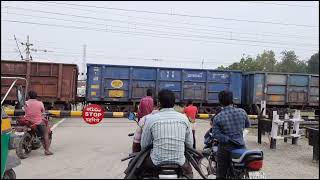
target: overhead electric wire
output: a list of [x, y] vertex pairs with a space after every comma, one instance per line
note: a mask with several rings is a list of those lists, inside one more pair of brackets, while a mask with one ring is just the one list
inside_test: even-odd
[[[115, 13], [106, 12], [109, 14], [120, 16], [135, 18], [140, 19], [144, 19], [158, 22], [161, 21], [167, 23], [182, 24], [192, 25], [195, 26], [211, 28], [217, 28], [224, 29], [235, 30], [234, 28], [230, 28], [218, 26], [205, 26], [202, 24], [198, 24], [185, 22], [179, 21], [169, 21], [167, 20], [150, 18], [137, 16], [132, 16]], [[274, 32], [270, 32], [252, 33], [240, 32], [232, 31], [232, 33], [241, 34], [248, 34], [265, 36], [282, 37], [302, 38], [315, 38], [311, 36], [291, 35]], [[96, 10], [92, 10], [79, 8], [70, 7], [70, 4], [69, 6], [59, 5], [54, 5], [50, 4], [50, 6], [64, 7], [65, 8], [79, 10], [84, 11], [97, 13], [97, 11]], [[32, 2], [26, 1], [29, 3], [33, 3], [49, 6], [48, 4], [42, 4], [47, 2]], [[208, 31], [225, 32], [227, 31], [219, 31], [210, 29], [207, 29]], [[272, 34], [267, 34], [270, 33]]]
[[[134, 57], [130, 57], [112, 56], [96, 55], [92, 54], [94, 55], [90, 55], [86, 57], [90, 59], [96, 57], [110, 58], [114, 58], [116, 60], [127, 59], [125, 60], [132, 59], [142, 61], [156, 61], [155, 58], [150, 58]], [[196, 63], [194, 64], [202, 63], [202, 61], [200, 58], [199, 61], [191, 61], [181, 60], [165, 59], [160, 59], [159, 61], [163, 62], [161, 61], [169, 62], [167, 61], [179, 63], [183, 62], [188, 63]], [[64, 54], [58, 53], [46, 53], [45, 55], [48, 56], [57, 56], [74, 57], [78, 57], [82, 55], [83, 54], [76, 55], [68, 54], [62, 53]], [[210, 61], [203, 61], [203, 63], [210, 64], [222, 64], [226, 65], [227, 64], [231, 64], [235, 62], [233, 62], [226, 63], [226, 62], [223, 63], [215, 61], [216, 62]], [[1, 51], [4, 52], [13, 53], [17, 53], [17, 51]], [[45, 54], [34, 54], [34, 57], [39, 55], [43, 55]]]
[[[191, 34], [180, 34], [182, 33], [175, 34], [171, 32], [168, 33], [170, 33], [177, 36], [188, 37], [193, 37], [211, 39], [218, 39], [236, 41], [251, 42], [260, 43], [275, 44], [284, 45], [288, 45], [307, 46], [317, 46], [319, 45], [302, 43], [297, 44], [292, 42], [278, 41], [266, 41], [252, 40], [233, 38], [226, 38], [214, 36], [193, 35]], [[41, 18], [59, 20], [73, 22], [83, 23], [88, 24], [100, 25], [107, 26], [106, 29], [107, 30], [108, 30], [108, 26], [110, 27], [114, 27], [123, 28], [127, 29], [129, 27], [110, 25], [108, 25], [100, 23], [95, 23], [83, 21], [68, 20], [59, 18], [55, 18], [39, 16], [27, 15], [26, 14], [12, 13], [3, 12], [3, 13], [19, 15], [26, 16]], [[154, 32], [167, 33], [169, 32], [160, 31], [149, 29], [142, 28], [138, 27], [140, 28], [131, 28], [134, 29], [139, 29]]]
[[[191, 59], [195, 60], [198, 59], [200, 62], [203, 58], [191, 58], [181, 57], [173, 59], [174, 58], [154, 58], [136, 57], [132, 57], [114, 56], [106, 56], [105, 54], [87, 53], [89, 55], [86, 57], [103, 57], [120, 58], [132, 59], [141, 60], [147, 60], [149, 61], [154, 59], [158, 59], [167, 61], [167, 60], [171, 61], [184, 62], [194, 62], [196, 61], [192, 61], [178, 60], [179, 59]], [[81, 56], [84, 54], [80, 53], [68, 52], [58, 51], [54, 51], [54, 53], [48, 52], [47, 51], [46, 55], [62, 55], [77, 56]], [[203, 62], [209, 63], [213, 63], [228, 64], [232, 63], [233, 62], [225, 63], [226, 62], [225, 60], [223, 61], [214, 60], [210, 58], [205, 58], [207, 60]], [[212, 61], [207, 61], [210, 60]]]
[[316, 28], [320, 26], [312, 25], [301, 24], [285, 23], [280, 22], [264, 21], [251, 20], [239, 19], [230, 18], [216, 17], [206, 16], [194, 15], [184, 14], [174, 13], [160, 12], [141, 10], [130, 9], [118, 8], [110, 7], [98, 6], [78, 4], [67, 3], [55, 2], [46, 1], [46, 2], [54, 4], [60, 4], [71, 5], [75, 6], [88, 7], [100, 9], [109, 9], [121, 11], [137, 12], [144, 13], [156, 14], [163, 15], [178, 16], [182, 17], [197, 18], [213, 19], [217, 20], [234, 21], [246, 22], [255, 23], [272, 24], [276, 25], [291, 26], [298, 26], [305, 27]]
[[[156, 34], [148, 33], [148, 35], [144, 32], [141, 33], [145, 33], [143, 34], [140, 33], [142, 32], [119, 31], [118, 29], [117, 31], [111, 30], [99, 29], [91, 28], [80, 26], [60, 25], [43, 23], [28, 22], [24, 21], [6, 20], [1, 20], [1, 21], [17, 23], [28, 24], [39, 25], [57, 27], [61, 27], [75, 29], [89, 30], [107, 32], [124, 34], [128, 34], [142, 36], [154, 37], [165, 38], [174, 39], [187, 40], [203, 42], [214, 43], [228, 44], [235, 45], [243, 45], [252, 46], [263, 47], [280, 48], [285, 49], [285, 47], [268, 46], [256, 44], [244, 44], [236, 43], [238, 44], [225, 42], [213, 41], [207, 41], [195, 39], [178, 38], [170, 36], [171, 35], [165, 34]], [[162, 36], [159, 36], [160, 35], [167, 35], [166, 37]], [[305, 50], [311, 50], [309, 49], [304, 49]], [[304, 50], [302, 49], [300, 49], [300, 50]], [[154, 35], [159, 35], [157, 36]]]
[[[38, 12], [50, 14], [61, 15], [75, 17], [82, 18], [86, 18], [104, 21], [109, 21], [132, 24], [134, 25], [139, 24], [147, 26], [154, 26], [167, 27], [173, 29], [186, 29], [186, 28], [190, 29], [206, 31], [210, 31], [221, 32], [231, 34], [229, 33], [239, 34], [243, 34], [259, 36], [282, 37], [303, 38], [315, 38], [310, 36], [292, 35], [283, 34], [272, 32], [272, 34], [260, 33], [247, 33], [243, 32], [227, 31], [221, 31], [209, 29], [196, 28], [171, 26], [160, 24], [154, 24], [137, 22], [133, 21], [134, 22], [120, 20], [108, 19], [100, 18], [90, 17], [75, 15], [66, 14], [53, 12], [44, 11], [31, 9], [22, 8], [10, 6], [6, 6], [7, 8], [11, 8], [16, 9], [27, 11]], [[219, 27], [215, 26], [208, 26], [211, 27], [226, 29], [233, 29], [231, 28]], [[183, 23], [185, 24], [201, 26], [202, 25], [197, 24], [187, 23]], [[81, 10], [93, 12], [97, 13], [96, 12], [96, 11], [80, 9]], [[176, 25], [176, 23], [180, 23], [181, 24], [180, 20], [179, 22], [174, 22]], [[35, 3], [42, 3], [40, 2], [32, 2]], [[129, 17], [133, 17], [135, 16], [126, 16]], [[148, 18], [142, 18], [143, 19], [150, 19]], [[159, 21], [157, 18], [155, 21]], [[141, 18], [141, 17], [135, 17], [137, 18]], [[167, 23], [169, 22], [165, 21], [163, 21]], [[68, 8], [70, 7], [66, 7], [64, 8]], [[78, 9], [80, 8], [76, 8], [74, 9]]]
[[264, 4], [273, 5], [288, 6], [300, 7], [311, 8], [316, 8], [318, 7], [314, 6], [309, 5], [311, 6], [305, 5], [292, 4], [276, 3], [267, 2], [257, 1], [238, 1], [240, 2], [249, 3]]

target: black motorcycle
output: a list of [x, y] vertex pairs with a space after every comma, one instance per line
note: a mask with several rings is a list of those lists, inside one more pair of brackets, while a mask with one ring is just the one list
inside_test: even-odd
[[[24, 159], [28, 157], [32, 150], [36, 150], [40, 148], [42, 144], [43, 147], [44, 145], [44, 140], [42, 136], [41, 137], [35, 125], [26, 120], [22, 117], [20, 117], [17, 121], [17, 125], [13, 127], [14, 130], [16, 135], [20, 137], [20, 139], [17, 143], [16, 148], [16, 152], [17, 156], [21, 159]], [[49, 146], [51, 143], [53, 134], [49, 126], [49, 119], [51, 115], [50, 113], [43, 113], [44, 118], [43, 120], [48, 131], [49, 135]]]
[[[266, 179], [264, 172], [260, 171], [263, 165], [263, 151], [259, 150], [239, 149], [235, 149], [231, 151], [230, 169], [229, 167], [226, 177], [228, 179]], [[202, 153], [207, 158], [206, 168], [207, 172], [206, 175], [208, 179], [212, 179], [216, 176], [217, 162], [218, 141], [212, 138], [212, 140], [208, 140], [211, 138], [205, 136], [206, 140], [205, 141], [205, 146]], [[210, 131], [206, 135], [211, 136]]]
[[[189, 177], [185, 176], [183, 172], [183, 170], [181, 166], [177, 164], [164, 164], [157, 166], [154, 172], [149, 172], [142, 170], [137, 174], [137, 179], [189, 179]], [[191, 148], [185, 148], [187, 149], [185, 154], [186, 158], [194, 168], [199, 173], [202, 178], [206, 179], [204, 172], [200, 167], [200, 163], [205, 157], [199, 152]], [[140, 152], [136, 153], [132, 153], [127, 157], [120, 160], [124, 161], [135, 158], [139, 153]], [[129, 113], [128, 119], [134, 121], [138, 122], [134, 113]], [[129, 136], [133, 136], [134, 134], [135, 133], [131, 133], [127, 135]]]

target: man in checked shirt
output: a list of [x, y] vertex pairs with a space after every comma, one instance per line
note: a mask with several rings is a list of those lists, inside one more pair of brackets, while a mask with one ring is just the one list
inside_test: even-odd
[[151, 172], [159, 165], [166, 164], [177, 164], [181, 166], [184, 175], [190, 178], [193, 178], [192, 169], [189, 163], [186, 159], [184, 154], [185, 152], [185, 146], [192, 148], [193, 144], [192, 128], [188, 119], [185, 115], [174, 110], [175, 100], [175, 95], [172, 91], [168, 90], [161, 90], [158, 95], [158, 99], [160, 103], [160, 108], [159, 112], [153, 114], [146, 117], [141, 138], [141, 148], [144, 149], [153, 143], [153, 148], [150, 153], [150, 155], [145, 159], [143, 167], [147, 171]]
[[219, 97], [219, 101], [223, 108], [220, 113], [215, 116], [213, 120], [213, 138], [217, 139], [219, 143], [218, 147], [217, 158], [217, 179], [224, 179], [230, 164], [230, 151], [234, 149], [245, 148], [245, 143], [243, 137], [243, 129], [250, 127], [250, 124], [247, 113], [242, 109], [233, 107], [233, 96], [232, 92], [226, 91], [221, 91], [218, 96]]

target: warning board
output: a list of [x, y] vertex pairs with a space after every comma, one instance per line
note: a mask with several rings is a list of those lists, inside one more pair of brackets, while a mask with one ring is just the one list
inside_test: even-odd
[[83, 110], [83, 118], [86, 123], [93, 125], [100, 123], [104, 117], [104, 111], [102, 107], [96, 104], [90, 104], [92, 105], [85, 106]]

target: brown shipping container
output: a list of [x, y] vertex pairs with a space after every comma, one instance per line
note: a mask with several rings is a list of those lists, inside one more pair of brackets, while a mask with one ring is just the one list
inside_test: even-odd
[[[78, 72], [78, 68], [76, 64], [64, 64], [41, 62], [37, 62], [15, 61], [1, 60], [1, 77], [22, 77], [27, 79], [28, 83], [27, 91], [32, 90], [36, 91], [38, 95], [39, 99], [46, 103], [67, 103], [75, 101], [76, 97], [77, 89]], [[14, 80], [7, 80], [1, 79], [1, 97], [3, 97], [13, 81]], [[9, 101], [16, 100], [16, 89], [14, 88], [5, 100]], [[25, 82], [20, 80], [16, 83], [19, 85], [22, 85], [25, 90]]]

